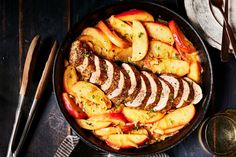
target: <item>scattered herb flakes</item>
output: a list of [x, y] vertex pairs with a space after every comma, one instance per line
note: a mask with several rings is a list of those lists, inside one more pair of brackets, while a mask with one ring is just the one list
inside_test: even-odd
[[95, 95], [92, 95], [92, 99], [96, 98], [95, 97]]
[[83, 56], [84, 58], [89, 57], [89, 54], [88, 53], [84, 53]]
[[90, 122], [86, 121], [86, 124], [92, 126], [94, 125]]
[[170, 94], [169, 99], [172, 104], [174, 102], [174, 98], [173, 94]]
[[139, 38], [143, 37], [141, 36], [145, 34], [142, 32], [141, 31], [138, 35]]
[[134, 130], [138, 130], [139, 128], [138, 124], [135, 124], [134, 129]]

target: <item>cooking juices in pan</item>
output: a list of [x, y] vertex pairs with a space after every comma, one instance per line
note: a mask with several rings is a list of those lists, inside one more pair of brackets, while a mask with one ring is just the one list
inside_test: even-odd
[[63, 80], [64, 92], [62, 96], [66, 108], [69, 114], [74, 117], [80, 127], [91, 131], [100, 139], [104, 141], [111, 147], [115, 149], [119, 149], [138, 148], [145, 144], [151, 144], [163, 140], [177, 133], [191, 121], [195, 114], [195, 105], [199, 103], [203, 97], [200, 85], [201, 81], [201, 63], [198, 54], [197, 48], [188, 40], [175, 21], [173, 20], [167, 22], [160, 19], [155, 20], [151, 14], [142, 10], [133, 9], [119, 14], [110, 16], [107, 20], [98, 22], [97, 26], [85, 28], [77, 39], [72, 43], [69, 58], [69, 64], [66, 65]]

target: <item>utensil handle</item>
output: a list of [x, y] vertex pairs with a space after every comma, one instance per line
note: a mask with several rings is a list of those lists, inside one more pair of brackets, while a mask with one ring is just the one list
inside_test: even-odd
[[229, 37], [229, 39], [233, 48], [235, 59], [236, 57], [236, 40], [234, 36], [234, 33], [231, 27], [228, 22], [228, 19], [227, 19], [225, 14], [224, 13], [222, 9], [220, 9], [224, 18], [226, 29], [226, 31]]
[[19, 94], [18, 105], [16, 111], [15, 117], [15, 121], [14, 122], [12, 131], [9, 142], [7, 153], [7, 157], [11, 157], [13, 156], [12, 151], [13, 146], [16, 141], [15, 140], [19, 127], [20, 120], [22, 115], [22, 105], [24, 101], [24, 96], [20, 95]]
[[34, 51], [36, 47], [38, 44], [38, 43], [40, 36], [38, 35], [36, 35], [33, 39], [29, 47], [25, 61], [24, 68], [23, 72], [21, 85], [20, 90], [20, 95], [25, 95], [28, 83], [30, 73], [29, 75], [29, 72], [31, 66], [31, 62], [33, 57]]
[[29, 117], [26, 122], [25, 126], [20, 139], [19, 144], [18, 144], [16, 149], [14, 153], [13, 152], [13, 157], [18, 157], [23, 145], [24, 145], [25, 141], [31, 125], [33, 121], [36, 111], [38, 101], [35, 99], [34, 98], [32, 106], [30, 110], [29, 114], [28, 118]]
[[39, 100], [40, 99], [45, 88], [46, 84], [48, 80], [49, 79], [47, 79], [50, 73], [52, 68], [51, 68], [53, 64], [53, 62], [56, 52], [57, 47], [57, 43], [56, 40], [53, 44], [53, 48], [52, 46], [49, 57], [47, 61], [44, 69], [40, 80], [35, 94], [35, 99]]
[[[223, 26], [223, 30], [222, 34], [223, 32], [222, 38], [221, 53], [221, 61], [223, 62], [227, 62], [228, 58], [229, 48], [229, 38], [228, 38], [225, 26], [226, 25], [224, 21]], [[228, 0], [225, 0], [225, 5], [224, 9], [227, 21], [228, 19]]]
[[56, 41], [55, 41], [51, 50], [47, 61], [44, 69], [40, 80], [36, 91], [33, 103], [30, 109], [30, 110], [26, 123], [18, 145], [14, 153], [13, 154], [14, 157], [17, 157], [19, 154], [24, 144], [31, 126], [32, 123], [37, 110], [38, 105], [38, 101], [41, 97], [44, 90], [45, 89], [48, 78], [49, 75], [51, 71], [54, 58], [56, 53], [57, 43]]

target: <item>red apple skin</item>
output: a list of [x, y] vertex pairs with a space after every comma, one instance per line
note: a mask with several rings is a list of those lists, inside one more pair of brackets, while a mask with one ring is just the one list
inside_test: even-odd
[[169, 25], [169, 27], [172, 33], [176, 43], [177, 46], [178, 44], [178, 48], [183, 52], [187, 53], [191, 53], [196, 51], [196, 49], [193, 45], [186, 37], [180, 29], [176, 22], [173, 20], [172, 20], [168, 23]]
[[124, 21], [131, 21], [135, 20], [144, 21], [152, 21], [153, 23], [154, 19], [153, 16], [147, 12], [142, 10], [134, 9], [127, 11], [121, 13], [117, 15], [115, 15], [115, 17], [120, 19]]
[[135, 123], [127, 123], [123, 126], [121, 126], [121, 131], [122, 129], [123, 133], [127, 133], [133, 130], [135, 126]]
[[[119, 134], [115, 135], [111, 135], [109, 136], [113, 136], [113, 138], [109, 137], [111, 138], [108, 137], [105, 141], [108, 145], [114, 148], [118, 148], [117, 149], [121, 148], [126, 149], [130, 148], [137, 147], [140, 145], [144, 144], [148, 139], [148, 136], [144, 135], [127, 134], [123, 134], [117, 135]], [[141, 136], [145, 137], [145, 138], [139, 141], [132, 141], [135, 139], [132, 139], [132, 136]], [[120, 138], [124, 139], [122, 140], [123, 142], [121, 145], [119, 141], [117, 144], [115, 140], [116, 140], [115, 138], [114, 140], [114, 136], [116, 136], [116, 139], [118, 135], [119, 137], [120, 135], [119, 139]], [[128, 141], [123, 141], [126, 140]]]
[[103, 21], [99, 21], [99, 23], [97, 25], [98, 28], [109, 38], [112, 43], [118, 47], [122, 48], [126, 48], [129, 47], [129, 44], [122, 39], [117, 35], [116, 35], [114, 31], [113, 33]]
[[108, 114], [111, 119], [114, 119], [122, 121], [126, 123], [127, 121], [123, 114], [121, 113], [110, 113]]
[[62, 97], [65, 107], [70, 115], [77, 119], [83, 119], [87, 118], [87, 114], [84, 112], [83, 112], [81, 108], [75, 104], [75, 102], [71, 99], [67, 93], [63, 93], [62, 96]]

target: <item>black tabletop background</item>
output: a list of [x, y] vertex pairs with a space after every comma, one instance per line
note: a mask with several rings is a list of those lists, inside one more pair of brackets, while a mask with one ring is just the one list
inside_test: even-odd
[[[27, 100], [25, 104], [23, 118], [23, 124], [27, 115], [35, 90], [37, 84], [41, 75], [43, 67], [49, 53], [52, 42], [55, 38], [60, 43], [71, 25], [89, 12], [105, 5], [111, 4], [117, 1], [117, 0], [50, 0], [21, 0], [17, 1], [9, 0], [0, 0], [0, 157], [6, 156], [7, 147], [14, 119], [18, 99], [18, 95], [21, 76], [26, 54], [31, 40], [36, 34], [40, 34], [41, 38], [40, 46], [35, 61], [35, 70], [31, 79], [29, 88], [27, 94]], [[52, 90], [52, 82], [50, 81], [42, 100], [33, 125], [21, 156], [32, 157], [47, 157], [53, 156], [57, 148], [68, 133], [69, 126], [60, 112], [55, 100], [54, 93]], [[209, 108], [206, 117], [226, 108], [232, 107], [236, 108], [236, 62], [231, 54], [228, 63], [221, 63], [219, 57], [219, 51], [206, 44], [212, 60], [214, 75], [214, 89], [212, 101]], [[196, 131], [177, 146], [166, 152], [172, 157], [200, 157], [211, 156], [204, 151], [199, 144]], [[161, 4], [177, 12], [187, 19], [182, 0], [152, 0], [152, 2]], [[71, 156], [94, 156], [95, 151], [80, 141], [79, 144]]]

